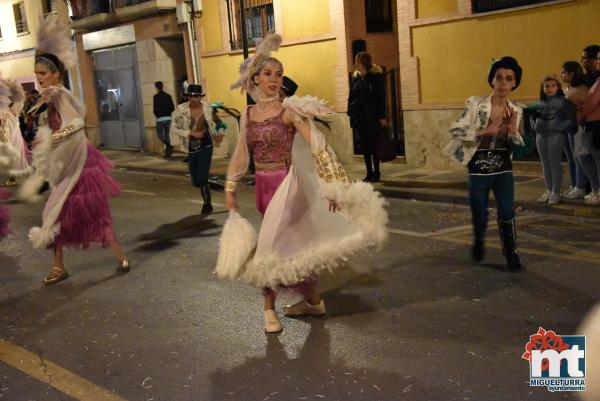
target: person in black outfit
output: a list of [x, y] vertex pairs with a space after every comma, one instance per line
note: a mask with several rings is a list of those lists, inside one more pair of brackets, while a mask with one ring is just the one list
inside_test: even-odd
[[202, 214], [208, 214], [213, 211], [210, 188], [209, 175], [213, 151], [213, 142], [220, 143], [222, 142], [226, 126], [217, 114], [218, 104], [212, 105], [203, 99], [205, 95], [201, 85], [189, 84], [187, 90], [188, 102], [179, 105], [173, 114], [171, 132], [180, 137], [188, 143], [188, 159], [189, 170], [193, 185], [201, 190], [203, 201]]
[[175, 109], [173, 101], [171, 96], [163, 90], [163, 84], [160, 80], [154, 83], [157, 91], [153, 98], [153, 108], [154, 114], [157, 118], [156, 127], [157, 134], [160, 140], [165, 144], [166, 148], [164, 153], [165, 157], [170, 157], [172, 154], [174, 149], [170, 142], [170, 137], [171, 115]]
[[600, 70], [596, 69], [595, 62], [597, 55], [600, 51], [600, 45], [588, 45], [583, 51], [581, 59], [582, 65], [585, 71], [585, 83], [588, 88], [592, 87], [600, 76]]
[[366, 52], [359, 52], [355, 58], [356, 70], [353, 75], [348, 102], [347, 114], [349, 115], [351, 127], [358, 132], [367, 172], [364, 182], [380, 182], [380, 162], [376, 152], [376, 141], [380, 128], [387, 126], [386, 114], [385, 79], [382, 68], [373, 64], [370, 54]]

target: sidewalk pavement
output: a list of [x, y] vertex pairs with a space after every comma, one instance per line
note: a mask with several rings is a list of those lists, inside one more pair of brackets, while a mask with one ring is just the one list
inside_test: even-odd
[[[468, 185], [466, 171], [451, 171], [416, 168], [405, 164], [401, 158], [393, 162], [383, 164], [381, 174], [382, 182], [375, 184], [375, 188], [386, 197], [468, 205]], [[539, 163], [535, 162], [516, 162], [514, 166], [515, 178], [515, 207], [522, 211], [535, 211], [544, 213], [583, 217], [593, 217], [600, 218], [600, 206], [586, 205], [583, 200], [563, 201], [557, 205], [538, 204], [536, 200], [544, 191], [544, 184]], [[187, 176], [188, 172], [187, 164], [183, 163], [184, 155], [176, 153], [169, 160], [157, 154], [132, 150], [103, 149], [102, 153], [115, 163], [117, 169], [154, 173]], [[213, 157], [211, 169], [211, 185], [216, 189], [223, 189], [229, 159], [222, 157]], [[365, 171], [362, 159], [357, 157], [354, 163], [344, 164], [349, 176], [355, 181], [364, 178]], [[244, 181], [248, 182], [254, 178], [249, 174]], [[566, 185], [569, 181], [566, 175], [563, 180]], [[489, 206], [494, 206], [493, 196]]]

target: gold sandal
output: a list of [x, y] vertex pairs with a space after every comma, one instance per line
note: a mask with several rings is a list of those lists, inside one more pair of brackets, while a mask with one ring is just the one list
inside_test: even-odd
[[118, 261], [117, 271], [122, 272], [129, 272], [130, 270], [130, 264], [128, 259], [124, 259]]
[[46, 277], [45, 277], [43, 281], [44, 285], [51, 285], [59, 282], [67, 278], [68, 278], [69, 274], [67, 270], [63, 268], [58, 267], [54, 266], [56, 267], [52, 267], [50, 274]]

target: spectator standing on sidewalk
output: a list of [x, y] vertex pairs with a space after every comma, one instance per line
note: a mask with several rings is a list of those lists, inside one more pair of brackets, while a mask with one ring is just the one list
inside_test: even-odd
[[588, 181], [585, 173], [582, 167], [583, 159], [587, 162], [594, 162], [590, 155], [577, 155], [575, 151], [575, 136], [579, 128], [579, 122], [578, 115], [581, 108], [587, 97], [588, 88], [585, 84], [585, 77], [581, 65], [576, 61], [566, 61], [562, 67], [561, 78], [564, 83], [568, 85], [565, 91], [565, 97], [574, 109], [572, 116], [574, 120], [566, 135], [565, 152], [568, 160], [571, 182], [571, 186], [561, 195], [566, 199], [582, 199], [586, 194], [586, 188]]
[[156, 129], [158, 137], [166, 146], [164, 156], [168, 158], [172, 155], [174, 149], [170, 142], [170, 137], [171, 115], [175, 109], [173, 101], [171, 96], [163, 90], [163, 82], [159, 81], [155, 82], [157, 92], [153, 98], [153, 109], [156, 120]]
[[[586, 100], [582, 107], [580, 115], [584, 128], [584, 134], [587, 139], [588, 148], [592, 156], [594, 163], [589, 165], [585, 164], [583, 166], [591, 183], [592, 191], [585, 199], [586, 204], [600, 205], [600, 110], [600, 76], [598, 76], [595, 83], [590, 89]], [[600, 49], [599, 47], [595, 62], [597, 70], [600, 67]]]
[[600, 76], [600, 69], [597, 67], [595, 62], [598, 52], [600, 52], [600, 46], [595, 44], [586, 47], [583, 51], [581, 59], [582, 64], [585, 71], [585, 83], [588, 88], [594, 85], [596, 81]]
[[354, 72], [348, 101], [347, 114], [349, 115], [352, 128], [358, 131], [367, 172], [364, 182], [380, 182], [380, 162], [376, 150], [376, 143], [380, 128], [387, 127], [385, 95], [385, 80], [382, 69], [373, 63], [371, 55], [366, 52], [359, 52], [355, 58], [356, 71]]
[[537, 203], [547, 203], [551, 205], [559, 203], [562, 180], [562, 156], [565, 145], [565, 139], [568, 129], [572, 127], [574, 119], [574, 109], [566, 99], [560, 85], [559, 78], [554, 75], [547, 75], [541, 83], [540, 94], [537, 110], [533, 118], [532, 126], [536, 136], [536, 143], [542, 164], [546, 189], [545, 193], [537, 199]]
[[467, 167], [469, 175], [469, 195], [474, 233], [474, 242], [471, 255], [475, 261], [483, 261], [485, 254], [484, 242], [488, 219], [488, 199], [490, 190], [493, 191], [497, 206], [497, 216], [503, 253], [506, 258], [509, 271], [514, 272], [522, 269], [517, 249], [516, 228], [514, 206], [514, 182], [511, 158], [511, 143], [523, 146], [524, 142], [519, 132], [523, 131], [523, 109], [508, 98], [510, 93], [520, 85], [522, 74], [522, 69], [513, 57], [504, 57], [492, 65], [488, 75], [488, 82], [493, 89], [492, 94], [486, 97], [471, 97], [466, 102], [466, 106], [460, 117], [452, 125], [449, 132], [453, 139], [443, 151], [453, 160]]
[[191, 84], [187, 87], [186, 95], [189, 101], [179, 105], [173, 114], [171, 132], [181, 137], [188, 142], [188, 162], [191, 179], [194, 186], [200, 189], [204, 201], [201, 214], [210, 214], [213, 210], [210, 191], [209, 174], [213, 151], [213, 140], [218, 143], [223, 140], [225, 125], [217, 115], [215, 109], [210, 106], [209, 102], [202, 99], [206, 96], [201, 85]]

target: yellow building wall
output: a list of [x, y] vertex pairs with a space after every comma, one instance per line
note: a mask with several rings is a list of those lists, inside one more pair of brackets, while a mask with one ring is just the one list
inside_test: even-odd
[[417, 0], [417, 14], [418, 18], [423, 18], [440, 16], [454, 14], [458, 13], [458, 5], [457, 0]]
[[203, 47], [203, 51], [209, 51], [220, 50], [222, 47], [221, 32], [219, 5], [219, 0], [204, 0], [201, 20]]
[[0, 69], [3, 78], [11, 79], [26, 78], [33, 78], [34, 70], [35, 57], [25, 57], [16, 59], [8, 60], [0, 62]]
[[600, 1], [585, 0], [552, 6], [535, 8], [530, 10], [455, 21], [413, 28], [414, 55], [418, 58], [422, 103], [444, 103], [461, 102], [473, 94], [485, 94], [491, 91], [486, 80], [492, 58], [499, 58], [505, 55], [513, 55], [524, 69], [522, 85], [515, 91], [514, 98], [531, 99], [538, 97], [540, 81], [547, 73], [559, 73], [563, 61], [580, 59], [582, 49], [587, 45], [598, 42], [600, 37], [600, 24], [597, 19], [600, 14]]
[[236, 108], [241, 111], [245, 105], [245, 96], [240, 93], [239, 89], [233, 90], [229, 89], [231, 85], [239, 78], [239, 66], [243, 59], [241, 54], [231, 55], [227, 54], [218, 56], [202, 57], [203, 84], [208, 98], [211, 102], [223, 102], [226, 106]]
[[[337, 50], [335, 40], [319, 42], [283, 47], [272, 55], [277, 58], [284, 64], [284, 74], [293, 79], [300, 86], [296, 95], [313, 95], [326, 100], [332, 104], [335, 98], [335, 90], [334, 73], [337, 62]], [[242, 61], [242, 55], [223, 55], [203, 58], [203, 69], [207, 94], [211, 101], [223, 101], [227, 106], [241, 109], [245, 107], [245, 96], [240, 94], [239, 90], [229, 90], [230, 85], [239, 78], [239, 66]], [[318, 60], [318, 62], [307, 62], [307, 60]]]
[[326, 0], [282, 0], [283, 38], [287, 40], [330, 33], [331, 29], [329, 2]]

